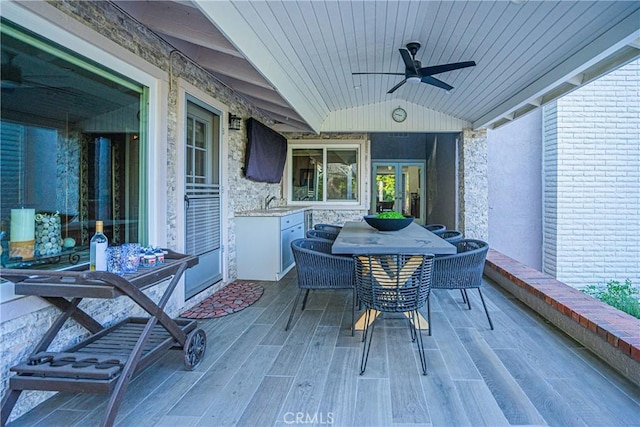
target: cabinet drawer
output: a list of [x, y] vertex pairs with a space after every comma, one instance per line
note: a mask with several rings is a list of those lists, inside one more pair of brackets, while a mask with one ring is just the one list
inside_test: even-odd
[[281, 230], [291, 227], [298, 224], [302, 224], [304, 221], [304, 212], [300, 212], [292, 214], [281, 217], [280, 221]]

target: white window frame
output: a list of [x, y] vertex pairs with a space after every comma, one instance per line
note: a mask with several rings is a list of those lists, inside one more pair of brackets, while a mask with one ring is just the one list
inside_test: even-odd
[[[288, 140], [287, 157], [283, 179], [283, 194], [286, 194], [287, 204], [293, 206], [311, 206], [315, 208], [345, 210], [368, 209], [368, 202], [367, 175], [368, 165], [366, 164], [368, 144], [366, 140], [323, 140]], [[358, 195], [357, 200], [351, 201], [347, 200], [343, 201], [336, 200], [326, 201], [292, 201], [293, 188], [291, 184], [291, 177], [293, 176], [292, 163], [292, 154], [294, 149], [321, 149], [324, 151], [323, 160], [326, 165], [326, 150], [332, 150], [355, 149], [357, 152]], [[326, 181], [323, 186], [323, 193], [326, 193]], [[326, 172], [323, 177], [326, 180]]]

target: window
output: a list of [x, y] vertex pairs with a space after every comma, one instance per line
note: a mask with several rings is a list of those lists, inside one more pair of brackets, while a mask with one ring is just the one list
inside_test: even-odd
[[345, 204], [351, 205], [360, 204], [361, 199], [360, 145], [346, 144], [300, 145], [292, 144], [289, 149], [288, 164], [290, 189], [289, 196], [289, 202]]
[[2, 236], [2, 266], [10, 267], [62, 268], [86, 260], [88, 243], [95, 230], [95, 220], [103, 220], [110, 243], [138, 242], [147, 243], [145, 178], [146, 133], [140, 123], [146, 123], [147, 88], [18, 27], [2, 19], [2, 96], [0, 126], [0, 216]]

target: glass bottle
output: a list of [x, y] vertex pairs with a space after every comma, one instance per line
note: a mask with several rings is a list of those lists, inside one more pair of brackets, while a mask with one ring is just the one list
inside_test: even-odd
[[164, 264], [164, 254], [163, 250], [159, 247], [156, 247], [154, 251], [154, 253], [156, 257], [156, 265]]
[[90, 241], [90, 271], [107, 271], [106, 253], [106, 249], [108, 245], [108, 240], [103, 231], [103, 221], [96, 221], [96, 231]]
[[156, 256], [151, 246], [150, 246], [146, 249], [142, 265], [145, 267], [154, 267], [156, 264]]

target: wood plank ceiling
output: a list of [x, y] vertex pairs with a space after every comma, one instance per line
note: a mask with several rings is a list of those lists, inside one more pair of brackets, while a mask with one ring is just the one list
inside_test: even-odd
[[[165, 39], [271, 117], [279, 131], [343, 131], [351, 129], [333, 127], [329, 117], [367, 107], [386, 105], [391, 101], [439, 113], [468, 123], [475, 128], [499, 126], [640, 56], [640, 1], [262, 1], [114, 1], [124, 10]], [[405, 84], [391, 95], [386, 92], [404, 77], [391, 75], [351, 75], [361, 71], [405, 73], [399, 50], [411, 41], [419, 41], [422, 45], [416, 56], [423, 66], [474, 60], [478, 66], [435, 75], [455, 88], [449, 92], [426, 84]]]

